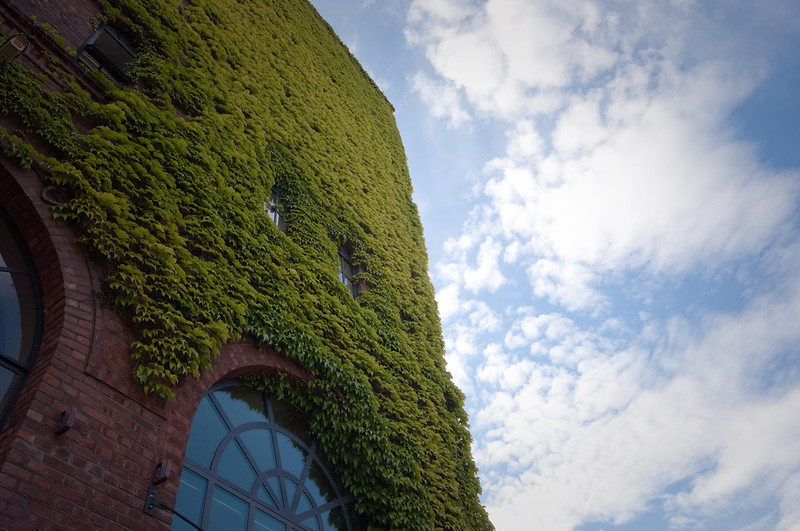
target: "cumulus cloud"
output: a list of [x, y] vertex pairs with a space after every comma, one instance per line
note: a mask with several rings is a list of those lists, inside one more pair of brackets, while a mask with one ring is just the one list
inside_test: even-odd
[[[765, 10], [736, 2], [717, 10], [696, 1], [594, 3], [587, 0], [488, 0], [481, 3], [413, 0], [409, 14], [408, 41], [424, 50], [433, 71], [432, 112], [457, 127], [475, 115], [504, 125], [507, 150], [486, 160], [483, 194], [460, 235], [447, 241], [444, 259], [433, 268], [445, 330], [449, 368], [468, 395], [486, 501], [497, 529], [571, 529], [590, 522], [625, 523], [651, 510], [662, 511], [673, 528], [701, 528], [731, 513], [761, 510], [751, 529], [793, 529], [800, 526], [800, 458], [793, 446], [800, 437], [800, 381], [797, 316], [800, 309], [798, 204], [800, 197], [800, 171], [771, 169], [760, 159], [757, 146], [740, 138], [729, 117], [765, 79], [771, 45], [740, 42], [739, 35], [762, 36], [767, 23], [786, 27], [787, 0], [769, 0]], [[696, 297], [685, 307], [659, 307], [660, 286], [679, 285], [697, 272], [724, 279], [740, 301], [731, 309], [706, 306]], [[734, 18], [743, 29], [730, 29]]]
[[437, 71], [465, 93], [470, 102], [479, 110], [513, 116], [521, 109], [551, 109], [558, 101], [557, 89], [569, 83], [574, 76], [588, 80], [612, 64], [617, 53], [604, 43], [616, 20], [606, 18], [589, 2], [531, 2], [523, 0], [491, 0], [480, 6], [465, 2], [458, 3], [437, 1], [415, 0], [410, 7], [407, 35], [413, 43], [424, 45], [428, 58]]
[[412, 89], [416, 91], [422, 99], [429, 107], [433, 116], [437, 118], [445, 118], [451, 126], [457, 127], [469, 121], [470, 117], [468, 113], [462, 106], [460, 93], [449, 83], [436, 81], [419, 71], [411, 80]]
[[496, 291], [505, 281], [499, 266], [499, 259], [504, 247], [490, 237], [481, 244], [477, 254], [477, 267], [466, 267], [463, 273], [464, 277], [464, 284], [466, 288], [474, 292], [484, 289], [491, 291]]
[[[665, 34], [661, 50], [653, 47], [655, 36], [639, 28], [661, 13], [670, 22], [678, 15], [658, 11], [654, 5], [643, 4], [639, 25], [631, 23], [631, 14], [624, 16], [632, 32], [618, 34], [621, 14], [601, 14], [586, 1], [569, 4], [492, 0], [483, 9], [461, 10], [448, 31], [439, 28], [425, 41], [432, 63], [451, 89], [459, 88], [476, 107], [509, 117], [504, 104], [491, 100], [508, 84], [522, 87], [519, 101], [509, 102], [515, 119], [510, 123], [508, 153], [489, 162], [485, 192], [505, 234], [515, 245], [506, 255], [516, 259], [523, 248], [540, 258], [529, 266], [535, 294], [569, 306], [591, 308], [602, 301], [591, 285], [591, 273], [638, 268], [685, 270], [699, 263], [717, 263], [760, 251], [792, 214], [798, 197], [797, 173], [783, 174], [762, 167], [754, 146], [736, 139], [726, 120], [729, 112], [749, 95], [762, 76], [761, 69], [711, 57], [683, 67], [678, 61], [671, 36]], [[525, 101], [538, 100], [553, 87], [559, 87], [558, 107], [546, 114], [548, 126], [538, 126], [543, 110], [533, 110]], [[439, 110], [452, 96], [436, 97], [433, 114], [448, 114], [453, 125], [461, 119]], [[477, 56], [475, 43], [482, 43], [483, 52], [494, 56], [488, 69]], [[422, 21], [425, 10], [416, 3], [412, 9]], [[646, 42], [648, 48], [633, 47], [632, 38]], [[677, 34], [687, 33], [684, 24], [675, 23]], [[494, 71], [502, 64], [509, 65], [503, 73]], [[660, 24], [657, 33], [668, 33]], [[581, 80], [596, 80], [590, 86]]]
[[474, 388], [472, 383], [471, 372], [472, 361], [480, 355], [481, 337], [496, 330], [501, 323], [500, 319], [488, 305], [480, 301], [469, 300], [459, 301], [458, 313], [463, 316], [458, 322], [447, 327], [445, 332], [444, 339], [447, 353], [446, 360], [448, 368], [456, 384], [464, 390], [472, 391]]
[[[674, 35], [686, 37], [685, 22], [675, 21], [676, 14], [643, 3], [637, 21], [626, 15], [626, 32], [620, 32], [622, 16], [611, 11], [602, 15], [587, 2], [558, 3], [493, 0], [482, 10], [467, 4], [414, 2], [411, 9], [420, 35], [426, 19], [435, 21], [426, 38], [418, 37], [444, 81], [440, 97], [430, 97], [435, 115], [449, 116], [452, 123], [464, 122], [465, 110], [453, 103], [458, 88], [476, 106], [506, 117], [505, 104], [491, 101], [508, 84], [521, 86], [520, 100], [512, 103], [513, 120], [507, 156], [494, 160], [488, 167], [493, 175], [486, 188], [507, 235], [517, 235], [536, 244], [535, 250], [550, 259], [609, 268], [648, 265], [655, 268], [680, 267], [700, 259], [727, 258], [758, 247], [791, 212], [797, 196], [796, 175], [781, 175], [761, 168], [754, 147], [736, 139], [725, 121], [728, 113], [746, 97], [760, 79], [760, 69], [710, 57], [683, 67], [676, 56]], [[539, 101], [549, 87], [559, 87], [558, 104], [546, 117], [551, 126], [534, 126], [543, 110], [531, 111], [530, 101]], [[581, 72], [590, 72], [602, 81], [587, 85]], [[607, 49], [618, 50], [602, 61], [590, 58]], [[691, 4], [677, 3], [679, 13], [691, 8]], [[661, 49], [652, 45], [661, 33]], [[515, 65], [497, 73], [498, 65]], [[580, 52], [588, 46], [597, 54]], [[532, 157], [544, 158], [531, 166]], [[458, 111], [441, 111], [442, 105]], [[484, 62], [485, 53], [494, 57]]]
[[536, 165], [514, 156], [496, 159], [488, 166], [493, 175], [485, 187], [505, 234], [525, 241], [542, 260], [531, 266], [536, 294], [544, 294], [573, 308], [582, 304], [588, 307], [598, 302], [597, 294], [592, 292], [588, 271], [576, 278], [577, 271], [589, 268], [601, 272], [646, 267], [655, 271], [684, 270], [698, 263], [716, 264], [762, 250], [793, 214], [798, 194], [797, 172], [779, 173], [760, 166], [754, 146], [733, 139], [722, 121], [721, 101], [733, 80], [731, 72], [718, 65], [704, 65], [644, 98], [609, 100], [602, 115], [596, 103], [578, 99], [560, 115], [552, 137], [554, 149]]
[[[488, 431], [475, 450], [480, 462], [490, 465], [505, 464], [515, 473], [488, 474], [491, 507], [499, 529], [521, 529], [532, 517], [545, 529], [570, 529], [582, 522], [594, 520], [626, 521], [661, 496], [674, 520], [692, 521], [696, 528], [706, 518], [720, 515], [732, 502], [740, 507], [762, 503], [765, 493], [775, 496], [791, 509], [797, 505], [796, 490], [791, 488], [800, 476], [800, 457], [795, 450], [800, 430], [797, 412], [800, 389], [792, 385], [773, 386], [768, 394], [760, 392], [772, 378], [775, 358], [793, 350], [800, 336], [793, 319], [800, 310], [800, 291], [795, 284], [789, 296], [770, 295], [740, 313], [710, 316], [704, 323], [688, 327], [689, 341], [677, 341], [659, 356], [673, 362], [666, 367], [651, 360], [652, 349], [639, 347], [636, 340], [624, 348], [593, 332], [576, 328], [567, 317], [554, 315], [524, 316], [513, 325], [507, 346], [520, 347], [520, 342], [546, 341], [544, 353], [558, 349], [574, 353], [583, 344], [583, 359], [569, 364], [519, 358], [494, 346], [477, 371], [478, 378], [497, 387], [474, 420]], [[524, 366], [527, 379], [521, 386], [503, 381], [504, 374]], [[674, 494], [663, 494], [664, 488], [692, 477], [692, 482]], [[797, 524], [793, 509], [784, 514], [785, 529]]]

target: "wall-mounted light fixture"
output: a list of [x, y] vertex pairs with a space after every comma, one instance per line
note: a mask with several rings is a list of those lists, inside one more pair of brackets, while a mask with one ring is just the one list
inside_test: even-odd
[[10, 37], [0, 45], [0, 63], [9, 61], [14, 59], [23, 53], [29, 44], [28, 38], [22, 34], [15, 34]]

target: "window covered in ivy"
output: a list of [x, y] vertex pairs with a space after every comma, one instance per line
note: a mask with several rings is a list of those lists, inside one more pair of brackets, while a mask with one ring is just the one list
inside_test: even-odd
[[0, 208], [0, 427], [2, 426], [25, 379], [32, 367], [38, 348], [41, 335], [41, 307], [38, 284], [33, 265], [23, 241], [5, 212]]
[[77, 51], [77, 58], [91, 70], [99, 70], [114, 80], [120, 83], [129, 83], [128, 75], [135, 59], [132, 47], [125, 37], [116, 29], [102, 24]]
[[279, 190], [273, 186], [269, 197], [263, 204], [264, 211], [267, 212], [270, 218], [281, 231], [285, 232], [285, 222], [282, 215], [283, 206], [281, 203], [281, 198]]
[[[352, 498], [339, 490], [319, 449], [300, 413], [288, 403], [274, 399], [257, 390], [238, 384], [227, 384], [210, 391], [199, 405], [191, 427], [176, 503], [175, 510], [204, 530], [337, 531], [352, 530], [351, 514]], [[196, 529], [178, 516], [174, 515], [171, 530]]]
[[349, 290], [354, 298], [358, 293], [358, 288], [353, 279], [354, 273], [354, 269], [351, 261], [350, 254], [347, 249], [343, 247], [339, 247], [338, 252], [338, 256], [339, 262], [338, 266], [339, 272], [339, 279]]

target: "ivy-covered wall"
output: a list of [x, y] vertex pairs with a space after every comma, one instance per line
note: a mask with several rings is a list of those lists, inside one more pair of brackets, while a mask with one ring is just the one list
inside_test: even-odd
[[[55, 64], [53, 73], [70, 89], [58, 90], [14, 61], [0, 65], [0, 110], [14, 127], [0, 129], [3, 152], [25, 168], [34, 163], [51, 169], [47, 178], [63, 200], [54, 213], [74, 224], [79, 239], [107, 272], [106, 296], [126, 317], [139, 338], [131, 346], [137, 377], [146, 391], [168, 397], [210, 366], [223, 343], [249, 336], [302, 365], [314, 378], [300, 385], [277, 377], [255, 377], [250, 383], [290, 399], [308, 415], [319, 441], [371, 529], [492, 529], [478, 498], [479, 491], [462, 395], [445, 369], [440, 325], [427, 269], [427, 258], [402, 144], [393, 117], [393, 108], [313, 7], [303, 0], [103, 0], [101, 20], [126, 33], [136, 51], [130, 85], [120, 88], [98, 73], [97, 82], [105, 85], [105, 102], [96, 102]], [[337, 277], [337, 246], [347, 243], [367, 289], [354, 299]], [[272, 224], [263, 206], [273, 185], [281, 190], [286, 233]]]

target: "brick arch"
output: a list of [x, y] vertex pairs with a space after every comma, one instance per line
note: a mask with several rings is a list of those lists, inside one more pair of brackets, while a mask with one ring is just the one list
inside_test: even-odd
[[[16, 176], [0, 163], [0, 202], [20, 232], [33, 261], [39, 283], [42, 308], [42, 334], [35, 362], [3, 430], [3, 442], [19, 428], [29, 409], [38, 401], [46, 404], [47, 398], [37, 398], [37, 392], [57, 352], [62, 349], [69, 349], [73, 360], [85, 360], [89, 352], [94, 320], [91, 281], [87, 264], [82, 252], [73, 243], [74, 237], [69, 228], [53, 219], [50, 205], [43, 199], [44, 183], [32, 172], [27, 172]], [[5, 446], [0, 444], [0, 456], [5, 456]]]
[[296, 363], [286, 358], [274, 350], [264, 347], [258, 347], [251, 339], [239, 342], [230, 343], [222, 347], [219, 354], [213, 359], [211, 369], [196, 379], [188, 379], [181, 383], [176, 390], [176, 398], [171, 402], [177, 407], [181, 407], [191, 405], [193, 412], [209, 388], [219, 381], [227, 379], [235, 379], [262, 373], [272, 373], [281, 372], [298, 381], [306, 381], [312, 376]]
[[237, 379], [260, 374], [272, 374], [281, 373], [298, 382], [304, 382], [311, 378], [310, 374], [297, 364], [271, 349], [256, 346], [252, 340], [224, 345], [218, 356], [213, 360], [212, 368], [197, 379], [186, 379], [176, 390], [176, 397], [168, 402], [165, 412], [165, 417], [176, 425], [174, 447], [181, 460], [193, 417], [201, 400], [212, 386], [221, 381]]
[[219, 354], [213, 361], [212, 368], [197, 379], [185, 379], [176, 390], [176, 397], [167, 402], [164, 409], [164, 430], [170, 432], [165, 437], [164, 457], [173, 461], [173, 477], [164, 487], [164, 499], [173, 502], [178, 489], [179, 475], [192, 422], [200, 402], [214, 385], [222, 381], [239, 379], [261, 374], [282, 374], [295, 382], [306, 382], [311, 378], [311, 374], [297, 364], [271, 349], [258, 346], [251, 340], [224, 345]]

